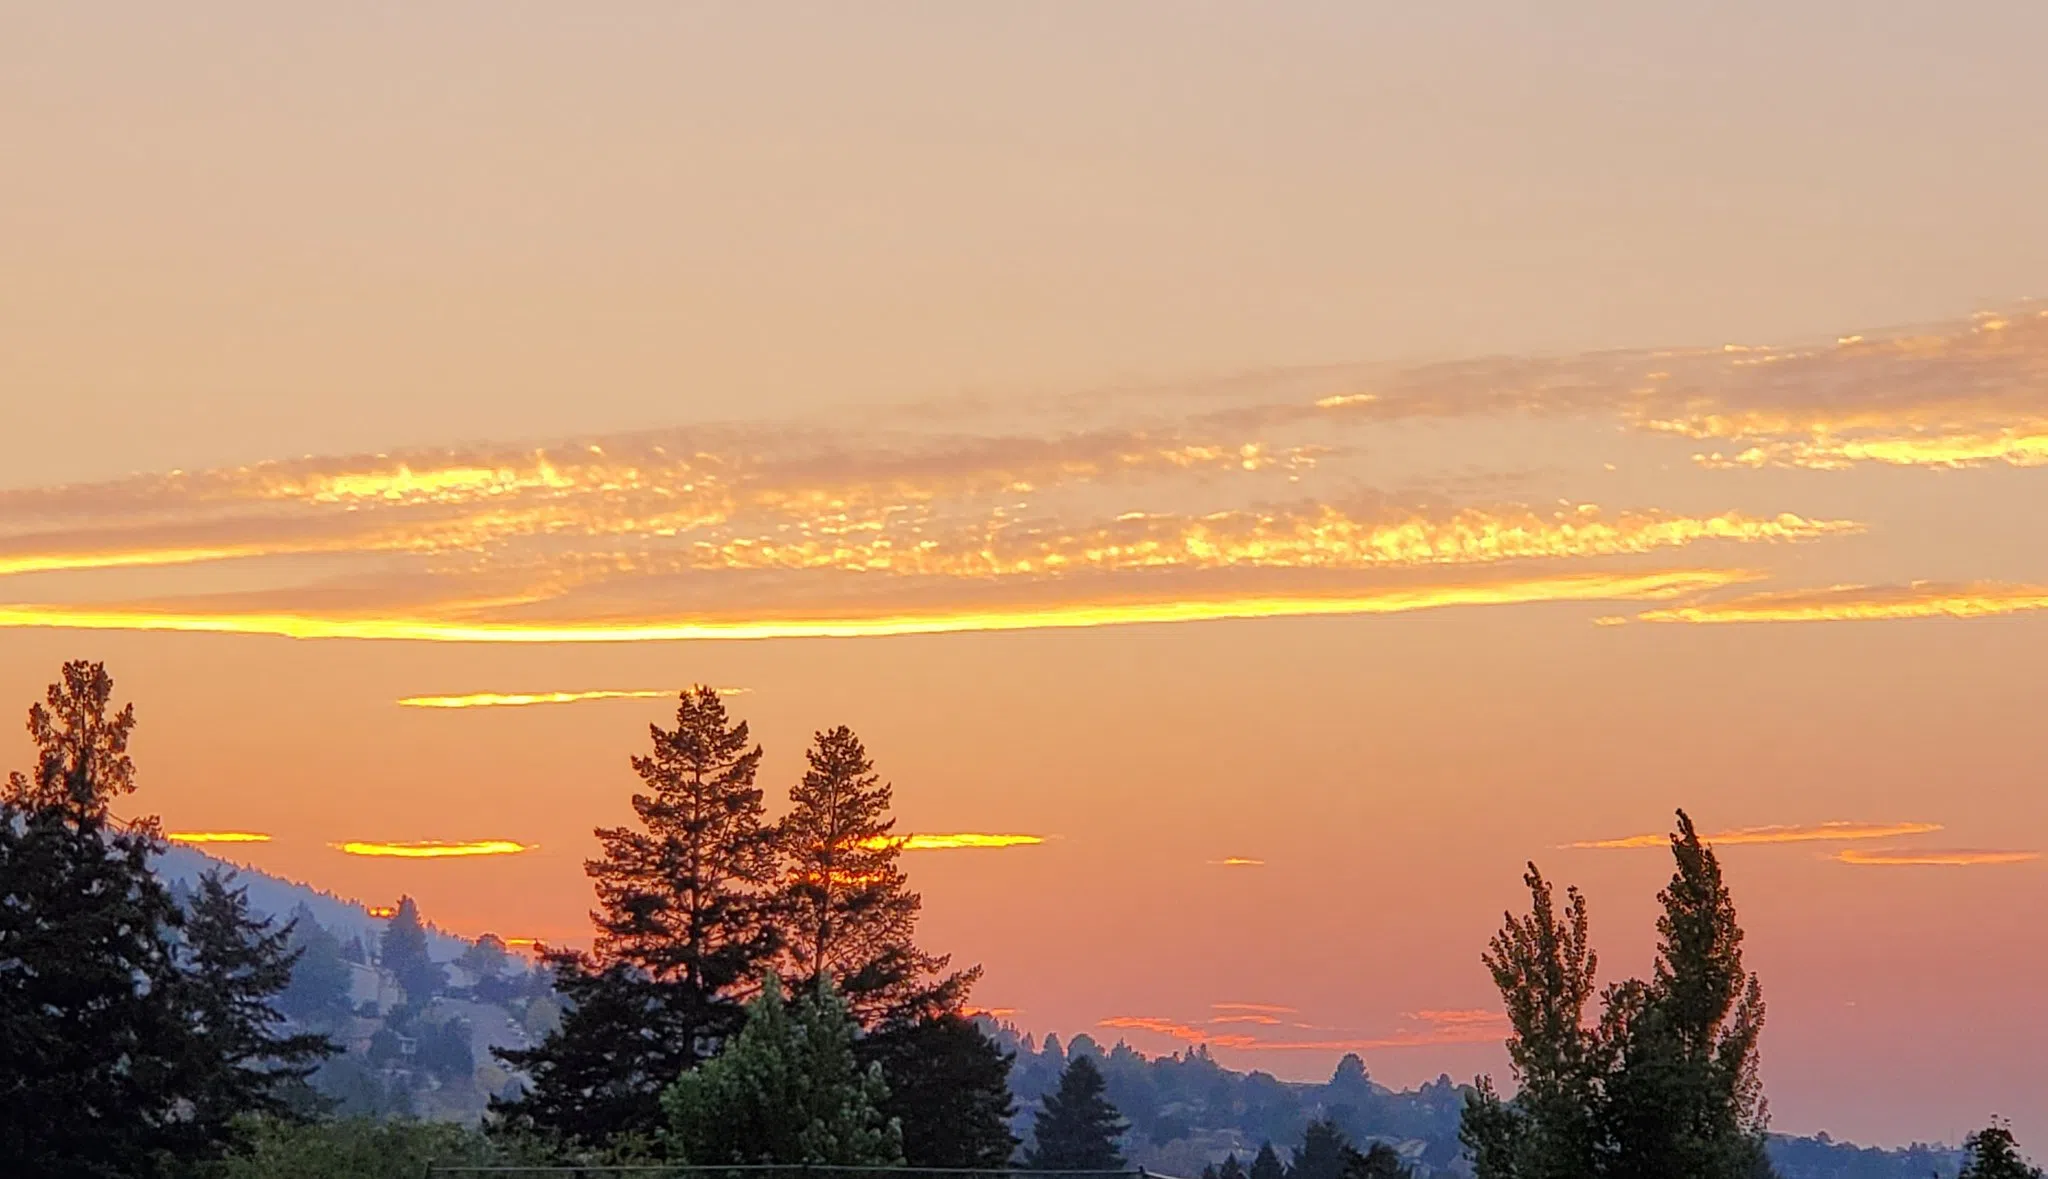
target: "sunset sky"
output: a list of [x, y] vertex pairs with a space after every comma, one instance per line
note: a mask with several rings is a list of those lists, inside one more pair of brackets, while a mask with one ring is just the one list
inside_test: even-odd
[[687, 684], [715, 685], [768, 749], [762, 783], [780, 799], [814, 730], [851, 724], [892, 783], [926, 946], [987, 969], [975, 999], [1026, 1029], [1169, 1050], [1207, 1041], [1226, 1064], [1318, 1078], [1353, 1049], [1386, 1084], [1505, 1072], [1500, 1005], [1478, 956], [1530, 861], [1586, 891], [1608, 975], [1645, 971], [1672, 810], [1684, 805], [1720, 847], [1770, 1007], [1762, 1063], [1776, 1129], [1887, 1144], [1960, 1137], [1996, 1111], [2048, 1141], [2048, 811], [2042, 726], [2048, 653], [2048, 298], [2048, 8], [1986, 4], [1966, 21], [1928, 6], [1348, 5], [605, 5], [601, 12], [499, 1], [431, 5], [21, 5], [0, 16], [0, 706], [25, 709], [68, 657], [105, 660], [138, 713], [139, 809], [219, 854], [377, 905], [407, 893], [450, 931], [585, 941], [591, 827], [624, 821], [633, 755]]

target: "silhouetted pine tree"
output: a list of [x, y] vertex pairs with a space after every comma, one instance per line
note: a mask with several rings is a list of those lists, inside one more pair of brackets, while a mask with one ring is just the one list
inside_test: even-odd
[[950, 1013], [905, 1024], [893, 1024], [862, 1038], [855, 1047], [864, 1061], [880, 1063], [890, 1091], [882, 1112], [901, 1124], [904, 1156], [911, 1166], [970, 1168], [1000, 1168], [1008, 1164], [1018, 1143], [1008, 1126], [1015, 1109], [1008, 1082], [1013, 1059], [971, 1019]]
[[1062, 1073], [1057, 1091], [1047, 1095], [1034, 1120], [1034, 1144], [1027, 1158], [1027, 1166], [1035, 1170], [1120, 1170], [1126, 1166], [1117, 1141], [1129, 1126], [1106, 1097], [1102, 1075], [1090, 1057], [1075, 1055]]
[[557, 1132], [592, 1146], [622, 1132], [656, 1133], [663, 1121], [658, 1098], [663, 1088], [737, 1030], [744, 1016], [738, 1002], [779, 945], [773, 920], [777, 878], [773, 831], [764, 825], [762, 791], [754, 784], [762, 750], [750, 742], [747, 723], [732, 721], [715, 689], [700, 686], [680, 694], [674, 729], [650, 726], [651, 752], [631, 762], [646, 789], [631, 798], [640, 826], [598, 829], [603, 857], [585, 863], [599, 896], [594, 954], [557, 953], [547, 959], [568, 1006], [561, 1027], [534, 1049], [496, 1053], [532, 1078], [525, 1096], [492, 1106], [509, 1124]]
[[1270, 1142], [1264, 1142], [1255, 1156], [1249, 1171], [1249, 1179], [1285, 1179], [1285, 1168]]
[[100, 664], [72, 661], [28, 719], [39, 757], [33, 775], [11, 774], [0, 807], [0, 970], [0, 1155], [12, 1173], [41, 1176], [153, 1175], [163, 1156], [194, 1156], [208, 1145], [182, 1115], [199, 1092], [183, 1002], [187, 990], [177, 969], [170, 937], [182, 916], [148, 864], [163, 848], [152, 819], [117, 827], [108, 815], [111, 800], [134, 790], [134, 767], [125, 750], [135, 721], [132, 706], [108, 716], [112, 682]]
[[2008, 1123], [1995, 1119], [1991, 1125], [1965, 1138], [1964, 1146], [1969, 1155], [1969, 1160], [1959, 1174], [1957, 1179], [2042, 1179], [2043, 1172], [2041, 1168], [2030, 1165], [2020, 1154]]
[[282, 1015], [273, 1004], [289, 983], [297, 954], [289, 948], [291, 932], [250, 916], [244, 889], [230, 887], [214, 869], [205, 872], [185, 918], [183, 1010], [192, 1034], [193, 1064], [200, 1079], [190, 1114], [191, 1127], [220, 1145], [236, 1138], [236, 1120], [247, 1113], [290, 1118], [310, 1105], [313, 1096], [304, 1082], [324, 1059], [340, 1050], [322, 1034], [277, 1034]]
[[1346, 1154], [1350, 1149], [1349, 1144], [1334, 1122], [1326, 1119], [1318, 1119], [1310, 1122], [1306, 1128], [1302, 1145], [1292, 1150], [1286, 1174], [1288, 1179], [1343, 1179], [1346, 1168]]
[[1226, 1158], [1218, 1170], [1216, 1179], [1248, 1179], [1245, 1169], [1235, 1152], [1231, 1152]]
[[350, 974], [342, 945], [329, 930], [320, 925], [310, 908], [302, 902], [295, 909], [288, 925], [290, 950], [294, 957], [290, 982], [277, 999], [278, 1008], [291, 1017], [304, 1021], [336, 1022], [350, 1014]]
[[816, 734], [805, 775], [791, 791], [792, 808], [778, 828], [787, 877], [782, 899], [789, 964], [803, 987], [829, 977], [865, 1024], [912, 1018], [919, 1014], [957, 1009], [978, 971], [937, 978], [948, 958], [920, 953], [913, 940], [921, 898], [910, 890], [897, 863], [901, 850], [893, 834], [890, 785], [880, 780], [859, 739], [847, 727]]
[[422, 1007], [439, 994], [446, 981], [445, 971], [430, 958], [425, 930], [416, 902], [409, 896], [402, 896], [379, 943], [379, 964], [393, 975], [405, 993], [409, 1006]]

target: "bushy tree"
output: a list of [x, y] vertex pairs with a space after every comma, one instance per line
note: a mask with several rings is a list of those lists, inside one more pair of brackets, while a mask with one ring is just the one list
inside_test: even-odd
[[843, 726], [818, 734], [807, 754], [808, 770], [791, 791], [791, 809], [779, 826], [780, 848], [788, 873], [781, 901], [787, 929], [787, 961], [803, 988], [829, 978], [859, 1017], [869, 1024], [956, 1009], [977, 972], [939, 977], [948, 959], [919, 952], [913, 940], [921, 898], [910, 890], [898, 863], [901, 850], [890, 814], [891, 786], [881, 780], [858, 737]]
[[970, 1019], [951, 1013], [884, 1028], [857, 1041], [857, 1051], [863, 1060], [880, 1063], [889, 1091], [881, 1111], [902, 1126], [904, 1157], [911, 1166], [961, 1168], [999, 1168], [1008, 1164], [1018, 1142], [1008, 1127], [1016, 1108], [1007, 1082], [1013, 1058]]
[[1103, 1077], [1090, 1055], [1072, 1054], [1056, 1091], [1046, 1096], [1034, 1120], [1034, 1141], [1026, 1162], [1034, 1170], [1122, 1170], [1126, 1165], [1117, 1141], [1129, 1126], [1106, 1097]]
[[338, 1048], [323, 1035], [279, 1033], [282, 1016], [275, 1003], [291, 979], [296, 954], [289, 948], [291, 929], [273, 929], [271, 921], [251, 916], [244, 889], [234, 887], [215, 869], [203, 874], [185, 920], [182, 991], [192, 1069], [199, 1080], [185, 1125], [217, 1143], [232, 1142], [238, 1119], [253, 1113], [286, 1118], [304, 1110], [310, 1097], [304, 1081]]
[[787, 1004], [773, 975], [747, 1009], [747, 1021], [734, 1042], [715, 1058], [676, 1079], [661, 1097], [668, 1118], [670, 1152], [689, 1164], [901, 1165], [904, 1161], [900, 1126], [881, 1113], [889, 1093], [879, 1062], [862, 1069], [853, 1051], [857, 1026], [845, 1004], [826, 981]]
[[1740, 927], [1717, 860], [1682, 810], [1670, 842], [1677, 870], [1660, 896], [1659, 945], [1651, 978], [1621, 982], [1603, 992], [1600, 1021], [1589, 1030], [1585, 1016], [1597, 965], [1588, 938], [1584, 900], [1572, 889], [1564, 916], [1558, 916], [1550, 886], [1532, 864], [1526, 877], [1533, 903], [1528, 917], [1509, 916], [1484, 957], [1503, 996], [1512, 1029], [1507, 1049], [1520, 1092], [1505, 1102], [1482, 1077], [1468, 1103], [1461, 1133], [1479, 1179], [1557, 1179], [1610, 1176], [1620, 1179], [1680, 1175], [1693, 1179], [1754, 1179], [1771, 1174], [1763, 1149], [1767, 1115], [1757, 1065], [1757, 1042], [1765, 1014], [1759, 981], [1742, 966]]
[[1302, 1145], [1292, 1150], [1287, 1170], [1287, 1179], [1344, 1179], [1348, 1153], [1353, 1153], [1343, 1134], [1331, 1120], [1318, 1119], [1308, 1123]]
[[1963, 1143], [1969, 1159], [1957, 1179], [2042, 1179], [2043, 1170], [2028, 1163], [2020, 1153], [2008, 1123], [1995, 1119], [1988, 1127], [1970, 1134]]
[[700, 686], [680, 694], [674, 729], [650, 726], [651, 752], [631, 762], [645, 789], [631, 798], [639, 826], [598, 829], [603, 856], [585, 864], [598, 892], [597, 943], [593, 954], [556, 953], [546, 960], [569, 1007], [561, 1026], [534, 1049], [497, 1053], [532, 1078], [525, 1095], [492, 1104], [505, 1124], [557, 1133], [591, 1146], [623, 1133], [654, 1134], [664, 1122], [658, 1099], [663, 1088], [737, 1030], [742, 1018], [739, 1001], [779, 945], [774, 916], [776, 873], [773, 831], [764, 824], [762, 791], [754, 784], [762, 750], [751, 743], [746, 723], [732, 721], [715, 689]]

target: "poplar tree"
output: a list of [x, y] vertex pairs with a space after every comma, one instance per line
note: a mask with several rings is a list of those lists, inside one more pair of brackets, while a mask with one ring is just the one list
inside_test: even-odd
[[780, 844], [787, 875], [781, 902], [787, 929], [787, 958], [796, 978], [807, 988], [829, 979], [865, 1022], [874, 1023], [956, 1008], [978, 971], [935, 979], [949, 959], [920, 952], [912, 942], [922, 898], [910, 890], [898, 863], [901, 849], [890, 813], [892, 788], [878, 776], [861, 742], [848, 727], [818, 733], [807, 754], [808, 770], [791, 791], [791, 809], [779, 826]]
[[602, 855], [585, 863], [600, 905], [591, 915], [598, 933], [593, 953], [556, 952], [545, 959], [568, 1006], [561, 1025], [536, 1048], [496, 1054], [531, 1077], [527, 1092], [511, 1101], [494, 1100], [493, 1109], [511, 1126], [551, 1131], [592, 1146], [621, 1133], [655, 1134], [664, 1122], [658, 1098], [665, 1085], [715, 1051], [744, 1019], [740, 1003], [781, 942], [774, 919], [777, 881], [774, 830], [764, 822], [763, 793], [755, 784], [762, 749], [751, 742], [746, 722], [732, 720], [715, 689], [701, 686], [680, 693], [674, 729], [650, 725], [650, 752], [630, 761], [644, 788], [630, 799], [638, 825], [597, 829]]
[[[1118, 1148], [1118, 1139], [1129, 1127], [1105, 1095], [1105, 1081], [1091, 1058], [1076, 1054], [1062, 1073], [1057, 1089], [1046, 1097], [1034, 1120], [1034, 1143], [1026, 1162], [1030, 1169], [1047, 1171], [1122, 1170], [1127, 1165]], [[1269, 1145], [1259, 1156], [1262, 1161], [1271, 1154]], [[1252, 1175], [1259, 1175], [1259, 1165], [1255, 1162]], [[1278, 1159], [1272, 1158], [1272, 1168], [1279, 1169]]]

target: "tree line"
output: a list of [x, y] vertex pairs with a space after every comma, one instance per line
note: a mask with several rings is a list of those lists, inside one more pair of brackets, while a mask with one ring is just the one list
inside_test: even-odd
[[[132, 705], [112, 712], [112, 681], [100, 664], [71, 662], [28, 716], [36, 763], [0, 791], [0, 1158], [27, 1177], [384, 1175], [426, 1161], [849, 1165], [1121, 1171], [1127, 1132], [1094, 1051], [1032, 1053], [1034, 1067], [1057, 1066], [1024, 1152], [1011, 1129], [1013, 1054], [966, 1014], [977, 969], [954, 971], [914, 940], [920, 901], [899, 867], [889, 788], [850, 729], [818, 732], [783, 818], [770, 822], [756, 775], [763, 752], [710, 688], [682, 693], [672, 729], [650, 725], [650, 750], [634, 758], [633, 824], [597, 830], [593, 949], [544, 954], [563, 1018], [534, 1048], [498, 1052], [525, 1083], [494, 1101], [483, 1131], [336, 1120], [306, 1080], [336, 1046], [286, 1017], [334, 1007], [340, 954], [299, 925], [255, 916], [233, 880], [209, 871], [188, 895], [166, 888], [150, 865], [165, 846], [155, 820], [117, 821], [111, 806], [135, 790]], [[1741, 928], [1716, 856], [1680, 811], [1651, 975], [1599, 987], [1584, 897], [1528, 868], [1529, 912], [1508, 915], [1482, 956], [1507, 1006], [1512, 1096], [1482, 1077], [1466, 1093], [1458, 1134], [1477, 1179], [1757, 1179], [1771, 1174], [1756, 1044], [1765, 1018], [1760, 981], [1743, 967]], [[1351, 1096], [1308, 1122], [1285, 1162], [1267, 1141], [1247, 1165], [1233, 1154], [1203, 1171], [1204, 1179], [1389, 1179], [1409, 1172], [1387, 1143], [1349, 1138], [1339, 1118], [1377, 1094], [1355, 1056], [1340, 1064], [1328, 1092]], [[385, 935], [382, 960], [424, 996], [441, 984], [416, 911], [408, 902]], [[1965, 1179], [2039, 1179], [2002, 1122], [1971, 1136]], [[1214, 1087], [1215, 1062], [1193, 1051], [1179, 1065], [1191, 1087]], [[504, 950], [480, 943], [470, 950], [482, 978]], [[1174, 1115], [1147, 1109], [1155, 1141]], [[317, 947], [321, 967], [300, 978], [296, 966]]]

